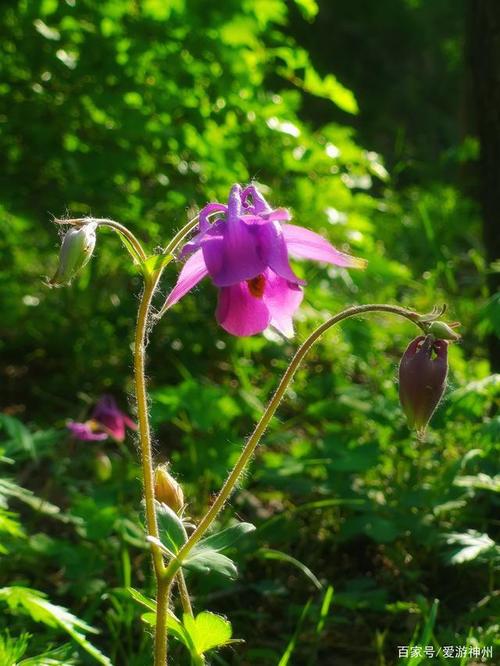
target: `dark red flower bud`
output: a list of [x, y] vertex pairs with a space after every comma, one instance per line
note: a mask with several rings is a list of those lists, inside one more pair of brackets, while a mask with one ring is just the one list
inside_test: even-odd
[[417, 337], [411, 342], [402, 357], [399, 368], [399, 391], [400, 401], [407, 418], [409, 426], [416, 429], [419, 436], [424, 434], [426, 427], [441, 399], [445, 389], [448, 368], [447, 355], [448, 343], [431, 335]]

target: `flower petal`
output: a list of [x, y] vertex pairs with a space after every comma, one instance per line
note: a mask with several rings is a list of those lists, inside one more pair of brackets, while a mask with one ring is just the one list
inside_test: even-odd
[[311, 259], [324, 262], [343, 267], [364, 268], [367, 264], [366, 260], [357, 258], [342, 252], [338, 250], [320, 235], [305, 228], [300, 226], [288, 224], [283, 224], [281, 228], [290, 254], [296, 257]]
[[203, 252], [200, 248], [185, 263], [180, 273], [176, 284], [168, 296], [162, 310], [169, 308], [177, 302], [189, 291], [205, 277], [209, 274], [204, 259]]
[[[241, 193], [241, 199], [245, 208], [250, 211], [258, 215], [268, 212], [271, 212], [271, 208], [264, 197], [254, 185], [248, 185]], [[246, 200], [249, 196], [253, 199], [251, 204]]]
[[246, 281], [238, 284], [222, 288], [219, 293], [219, 299], [216, 314], [217, 322], [229, 333], [236, 336], [250, 336], [261, 332], [269, 325], [271, 317], [267, 306], [263, 298], [254, 297], [250, 292]]
[[94, 431], [90, 424], [88, 422], [82, 423], [71, 421], [67, 423], [67, 427], [75, 438], [84, 441], [99, 441], [106, 440], [108, 437], [107, 433]]
[[135, 431], [139, 429], [137, 423], [132, 420], [128, 415], [124, 414], [123, 415], [123, 419], [126, 426], [130, 429]]
[[137, 429], [137, 425], [128, 417], [128, 415], [119, 408], [113, 396], [109, 395], [103, 395], [96, 405], [92, 413], [92, 422], [96, 423], [99, 428], [110, 435], [114, 439], [120, 442], [125, 439], [126, 430], [126, 426], [134, 430]]
[[198, 233], [189, 240], [188, 242], [184, 244], [179, 255], [179, 258], [183, 258], [189, 254], [199, 249], [201, 242], [208, 232], [209, 234], [217, 222], [211, 224], [208, 218], [216, 213], [227, 213], [227, 206], [219, 203], [212, 203], [206, 205], [200, 212], [199, 216]]
[[291, 215], [289, 211], [283, 208], [280, 208], [272, 211], [259, 214], [251, 213], [243, 213], [241, 218], [246, 224], [259, 225], [267, 224], [269, 222], [278, 221], [278, 222], [291, 220]]
[[224, 287], [234, 285], [242, 281], [256, 277], [265, 269], [266, 264], [258, 253], [257, 242], [252, 230], [241, 218], [228, 216], [226, 222], [221, 222], [220, 229], [222, 233], [208, 232], [201, 243], [205, 263], [209, 273], [215, 285], [219, 287]]
[[209, 229], [211, 225], [208, 218], [212, 215], [218, 212], [223, 213], [227, 213], [227, 206], [223, 204], [217, 203], [210, 203], [205, 206], [200, 212], [199, 217], [199, 231], [203, 232]]
[[266, 265], [275, 273], [285, 279], [296, 284], [305, 284], [305, 281], [298, 278], [293, 271], [289, 263], [287, 245], [281, 229], [281, 225], [277, 222], [270, 222], [265, 225], [254, 227], [253, 231], [258, 240], [259, 253]]
[[292, 337], [294, 332], [292, 316], [299, 307], [303, 298], [303, 290], [295, 284], [275, 274], [270, 271], [266, 271], [266, 286], [264, 292], [263, 299], [269, 309], [271, 316], [270, 324], [280, 331], [286, 337]]

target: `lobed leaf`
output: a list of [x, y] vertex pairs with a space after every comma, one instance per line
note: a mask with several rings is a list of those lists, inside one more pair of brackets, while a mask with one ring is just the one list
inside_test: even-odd
[[19, 586], [0, 588], [0, 600], [5, 601], [11, 610], [15, 612], [20, 609], [27, 613], [34, 621], [42, 623], [49, 627], [62, 629], [68, 633], [74, 641], [103, 666], [112, 666], [111, 661], [100, 650], [90, 643], [81, 631], [95, 634], [99, 633], [96, 629], [74, 615], [65, 608], [53, 604], [46, 599], [46, 595], [36, 590]]

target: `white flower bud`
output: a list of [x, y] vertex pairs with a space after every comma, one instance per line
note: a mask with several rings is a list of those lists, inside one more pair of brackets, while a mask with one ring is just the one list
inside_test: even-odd
[[96, 233], [97, 223], [93, 222], [89, 222], [81, 227], [72, 227], [66, 233], [63, 239], [60, 250], [58, 267], [54, 276], [48, 283], [50, 287], [58, 287], [70, 284], [71, 281], [82, 268], [88, 263], [93, 253], [96, 242]]

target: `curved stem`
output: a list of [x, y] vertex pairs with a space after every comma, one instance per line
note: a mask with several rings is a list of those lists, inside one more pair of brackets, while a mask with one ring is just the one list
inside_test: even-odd
[[[154, 481], [154, 468], [148, 410], [145, 370], [148, 322], [153, 296], [163, 272], [163, 266], [150, 277], [146, 278], [138, 312], [134, 345], [134, 373], [137, 408], [138, 428], [143, 476], [147, 535], [159, 541], [158, 523], [155, 508]], [[167, 620], [171, 580], [165, 579], [164, 574], [166, 569], [161, 551], [153, 542], [151, 546], [157, 588], [156, 595], [157, 607], [154, 648], [154, 666], [165, 666], [167, 662], [167, 641], [168, 637]], [[197, 217], [187, 223], [174, 237], [165, 249], [164, 254], [171, 254], [196, 225]], [[104, 220], [102, 223], [121, 230], [122, 225], [109, 220]], [[139, 243], [140, 250], [144, 255], [142, 248]]]
[[351, 307], [327, 320], [314, 331], [297, 350], [282, 378], [274, 394], [246, 444], [235, 465], [214, 502], [178, 554], [169, 564], [164, 574], [165, 579], [171, 581], [181, 566], [183, 561], [209, 528], [221, 510], [234, 489], [240, 477], [259, 443], [261, 438], [280, 403], [297, 370], [307, 354], [317, 340], [334, 325], [348, 318], [371, 312], [386, 312], [406, 318], [421, 328], [419, 321], [419, 314], [401, 307], [382, 304], [370, 304]]
[[[173, 253], [182, 242], [189, 233], [193, 230], [196, 225], [198, 221], [198, 216], [196, 216], [181, 229], [173, 238], [167, 246], [163, 251], [165, 255]], [[166, 311], [165, 305], [158, 312], [154, 314], [154, 320], [158, 321], [162, 318]]]
[[167, 255], [173, 253], [178, 247], [189, 233], [193, 230], [198, 222], [199, 215], [197, 215], [187, 223], [181, 228], [171, 240], [163, 251], [163, 254]]
[[[146, 336], [150, 310], [153, 296], [163, 272], [161, 267], [153, 276], [145, 280], [144, 290], [140, 302], [137, 319], [134, 346], [134, 367], [135, 389], [137, 405], [138, 427], [143, 475], [147, 529], [148, 535], [158, 540], [159, 534], [154, 502], [154, 472], [148, 409], [145, 373], [145, 354], [147, 342]], [[165, 254], [171, 254], [196, 224], [197, 217], [190, 221], [177, 233], [164, 251]], [[159, 549], [153, 544], [152, 549], [156, 575], [159, 581], [164, 569], [163, 558]], [[122, 227], [118, 223], [113, 223]]]
[[[143, 479], [147, 535], [153, 538], [151, 546], [157, 590], [157, 610], [155, 636], [154, 659], [155, 666], [165, 666], [167, 662], [167, 620], [171, 582], [164, 575], [166, 569], [161, 550], [155, 542], [159, 542], [159, 533], [155, 507], [154, 482], [154, 468], [148, 410], [145, 370], [147, 335], [152, 299], [164, 269], [163, 265], [157, 270], [146, 276], [137, 317], [134, 344], [134, 377], [137, 408], [138, 431]], [[140, 242], [130, 230], [119, 222], [105, 218], [83, 217], [85, 218], [54, 219], [57, 224], [79, 226], [92, 222], [100, 226], [107, 226], [119, 233], [133, 259], [140, 264], [146, 261], [147, 256]], [[166, 255], [172, 254], [197, 224], [197, 215], [176, 233], [162, 253]], [[192, 612], [185, 582], [181, 574], [179, 580], [181, 595], [187, 612]]]
[[[148, 411], [145, 371], [145, 360], [146, 334], [148, 322], [148, 314], [152, 299], [158, 280], [158, 278], [146, 280], [141, 298], [137, 319], [134, 346], [134, 368], [135, 388], [137, 407], [138, 430], [143, 476], [147, 534], [159, 540], [159, 534], [154, 502], [154, 480], [153, 461]], [[161, 576], [164, 568], [163, 559], [161, 553], [157, 547], [152, 545], [153, 558], [157, 579]]]
[[139, 262], [145, 261], [147, 257], [140, 242], [134, 234], [125, 226], [120, 223], [110, 219], [104, 218], [100, 218], [84, 217], [86, 218], [55, 219], [56, 224], [67, 224], [75, 226], [81, 225], [90, 222], [94, 222], [101, 226], [106, 226], [112, 228], [125, 238], [131, 246]]
[[[145, 356], [148, 316], [153, 295], [161, 275], [161, 269], [154, 277], [146, 280], [140, 303], [137, 320], [134, 348], [134, 365], [135, 387], [137, 406], [138, 428], [143, 478], [147, 534], [159, 541], [159, 532], [155, 506], [154, 483], [154, 470], [148, 410], [145, 371]], [[165, 579], [164, 574], [166, 569], [161, 551], [155, 544], [151, 544], [152, 553], [156, 583], [156, 602], [157, 606], [156, 617], [154, 647], [154, 666], [165, 666], [167, 662], [167, 619], [171, 582]]]

